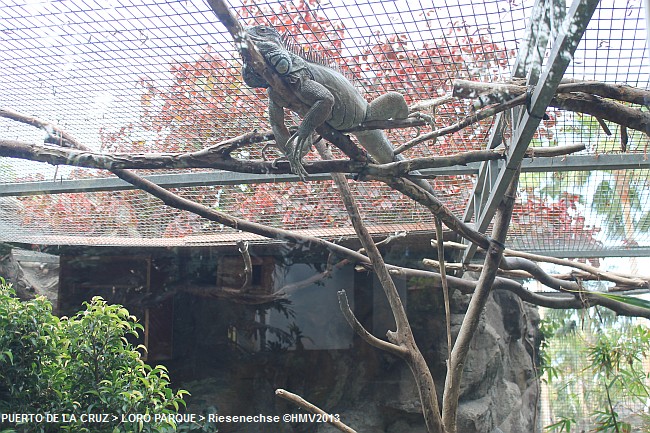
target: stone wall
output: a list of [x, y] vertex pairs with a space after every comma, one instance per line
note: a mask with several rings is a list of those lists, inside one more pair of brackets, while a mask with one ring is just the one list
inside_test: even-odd
[[[535, 309], [522, 303], [516, 296], [508, 292], [497, 291], [492, 294], [480, 321], [479, 329], [471, 344], [471, 350], [464, 369], [458, 420], [458, 431], [464, 433], [537, 432], [538, 383], [533, 361], [539, 343], [537, 328], [539, 317]], [[372, 392], [365, 393], [355, 406], [342, 411], [341, 415], [345, 422], [360, 432], [377, 432], [396, 433], [401, 432], [426, 433], [421, 413], [417, 391], [409, 369], [398, 361], [386, 373], [384, 379], [371, 386]], [[443, 363], [446, 358], [446, 346], [445, 341], [430, 335], [430, 339], [420, 338], [420, 348], [428, 357], [440, 396], [444, 380], [444, 368]], [[455, 311], [452, 318], [452, 334], [457, 334], [469, 297], [455, 294], [453, 306]], [[328, 433], [338, 431], [329, 426], [320, 426], [317, 433]], [[412, 323], [422, 324], [421, 318], [412, 316]], [[441, 316], [423, 322], [438, 322]], [[430, 326], [436, 330], [440, 326]]]

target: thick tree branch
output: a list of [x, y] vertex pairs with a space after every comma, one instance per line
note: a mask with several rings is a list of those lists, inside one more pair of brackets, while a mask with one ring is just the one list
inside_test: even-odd
[[444, 254], [444, 244], [442, 223], [439, 218], [435, 218], [436, 239], [435, 244], [436, 242], [439, 270], [442, 284], [443, 298], [445, 313], [445, 320], [447, 339], [447, 346], [448, 354], [447, 361], [451, 360], [451, 353], [453, 345], [452, 341], [451, 324], [451, 318], [450, 295], [448, 282], [447, 278]]
[[[243, 160], [213, 153], [209, 155], [203, 150], [197, 152], [179, 153], [106, 153], [60, 147], [53, 145], [38, 145], [12, 140], [0, 139], [0, 156], [24, 159], [56, 165], [66, 165], [107, 170], [118, 169], [160, 169], [183, 168], [207, 168], [254, 174], [291, 174], [288, 162], [279, 161], [274, 163], [260, 160]], [[326, 161], [310, 161], [305, 163], [306, 170], [311, 174], [335, 172], [340, 173], [366, 173], [373, 176], [407, 176], [411, 168], [407, 161], [382, 165], [343, 160], [330, 160]], [[501, 159], [505, 157], [501, 151], [473, 151], [451, 156], [420, 158], [413, 160], [416, 169], [449, 167], [481, 161]]]
[[[549, 274], [552, 278], [565, 281], [573, 281], [578, 278], [583, 281], [610, 281], [606, 278], [595, 274], [578, 270], [574, 270], [570, 272], [558, 274]], [[636, 284], [627, 284], [624, 282], [615, 283], [617, 284], [608, 290], [611, 292], [616, 292], [634, 290], [646, 290], [650, 289], [650, 282], [642, 279], [636, 279]], [[450, 270], [459, 271], [467, 271], [480, 273], [483, 267], [482, 264], [445, 263], [445, 267]], [[534, 275], [522, 270], [511, 270], [509, 271], [500, 269], [498, 275], [506, 278], [519, 279], [534, 279]], [[437, 260], [427, 259], [423, 259], [423, 264], [428, 267], [435, 269], [440, 269], [440, 264]]]
[[[549, 275], [556, 280], [572, 280], [575, 276], [579, 276], [582, 280], [591, 280], [608, 281], [616, 284], [617, 288], [624, 288], [625, 290], [636, 289], [650, 289], [650, 276], [632, 275], [614, 272], [609, 272], [587, 264], [576, 261], [530, 253], [520, 251], [507, 248], [504, 251], [504, 257], [518, 257], [533, 262], [544, 262], [577, 269], [581, 272], [574, 271], [564, 274]], [[516, 278], [534, 278], [533, 275], [523, 270], [511, 269], [503, 274]], [[443, 246], [460, 249], [466, 249], [467, 245], [455, 242], [445, 242]], [[456, 269], [461, 269], [468, 266], [461, 263], [447, 263], [446, 266]], [[437, 267], [435, 260], [425, 259], [425, 265], [433, 267]], [[469, 265], [474, 267], [471, 270], [480, 272], [482, 265]], [[436, 247], [436, 243], [432, 241], [432, 246]], [[514, 267], [514, 262], [509, 263]], [[543, 272], [540, 268], [537, 272]]]
[[6, 108], [0, 107], [0, 116], [8, 119], [13, 120], [33, 126], [43, 130], [48, 134], [47, 140], [59, 146], [66, 147], [78, 147], [79, 141], [70, 134], [54, 124], [35, 117], [25, 115]]
[[[650, 98], [650, 91], [622, 86], [609, 85], [604, 83], [579, 81], [574, 80], [565, 82], [558, 87], [557, 92], [549, 105], [561, 109], [591, 115], [599, 119], [605, 119], [625, 127], [641, 131], [647, 134], [650, 132], [650, 113], [623, 104], [614, 100], [646, 106]], [[519, 101], [526, 96], [527, 88], [521, 85], [508, 83], [484, 83], [461, 80], [455, 80], [454, 85], [453, 95], [460, 98], [477, 99], [483, 104], [499, 103], [499, 109], [506, 104], [510, 104], [514, 101]]]
[[457, 414], [462, 374], [466, 359], [469, 352], [471, 342], [478, 328], [480, 316], [484, 309], [489, 297], [503, 255], [504, 245], [511, 218], [516, 197], [519, 174], [518, 172], [511, 181], [497, 210], [493, 230], [493, 236], [486, 254], [484, 265], [460, 328], [448, 365], [444, 389], [442, 415], [446, 433], [457, 433]]
[[477, 231], [462, 221], [452, 212], [438, 199], [411, 182], [400, 178], [384, 177], [376, 177], [376, 179], [383, 182], [426, 207], [444, 223], [448, 228], [474, 243], [485, 249], [489, 248], [489, 240], [487, 236]]
[[400, 357], [405, 358], [408, 354], [408, 350], [396, 344], [379, 339], [366, 330], [356, 317], [350, 308], [346, 293], [343, 289], [342, 291], [337, 292], [339, 304], [342, 312], [346, 320], [352, 329], [367, 343], [372, 346]]
[[588, 114], [601, 119], [608, 120], [617, 124], [649, 134], [650, 132], [650, 113], [616, 102], [584, 93], [572, 93], [570, 94], [559, 94], [554, 97], [551, 102], [551, 106], [566, 110]]
[[504, 254], [509, 257], [518, 257], [527, 259], [533, 261], [550, 263], [563, 266], [572, 267], [594, 276], [594, 278], [615, 283], [618, 285], [639, 289], [650, 289], [650, 276], [645, 277], [641, 276], [634, 276], [611, 272], [603, 271], [603, 270], [587, 264], [569, 260], [551, 257], [509, 249], [505, 249]]
[[[633, 317], [644, 317], [650, 319], [650, 310], [625, 303], [608, 300], [591, 292], [582, 292], [589, 300], [589, 306], [582, 303], [577, 293], [568, 292], [549, 294], [535, 293], [528, 290], [520, 283], [509, 278], [497, 277], [493, 285], [493, 290], [505, 290], [513, 293], [525, 301], [538, 306], [557, 309], [582, 309], [592, 306], [600, 305], [610, 309], [619, 315]], [[404, 278], [408, 277], [427, 279], [432, 288], [442, 289], [441, 277], [439, 273], [423, 270], [405, 268], [388, 265], [390, 271], [392, 275]], [[449, 287], [460, 291], [469, 295], [475, 291], [477, 283], [469, 280], [452, 276], [447, 276]]]
[[[415, 341], [406, 312], [394, 282], [380, 252], [363, 223], [360, 212], [346, 178], [340, 174], [334, 173], [332, 175], [356, 233], [372, 264], [373, 270], [379, 279], [389, 303], [396, 325], [396, 332], [388, 331], [387, 337], [390, 342], [402, 350], [400, 354], [409, 366], [413, 374], [418, 389], [426, 426], [430, 433], [443, 433], [442, 421], [439, 410], [438, 401], [435, 385], [427, 364]], [[322, 142], [317, 142], [316, 147], [323, 160], [332, 158], [332, 154]], [[347, 297], [339, 295], [339, 301], [346, 301], [340, 305], [346, 317], [353, 314], [347, 305]], [[368, 332], [363, 329], [355, 318], [352, 322], [353, 328], [360, 331], [361, 336], [367, 338]], [[395, 349], [391, 353], [398, 353]]]
[[[275, 163], [258, 160], [244, 160], [230, 157], [228, 151], [222, 153], [223, 148], [228, 148], [241, 138], [251, 142], [259, 142], [263, 136], [250, 133], [235, 139], [226, 140], [222, 143], [200, 151], [184, 153], [107, 153], [43, 144], [31, 144], [14, 140], [0, 139], [0, 156], [24, 159], [56, 165], [66, 165], [107, 170], [118, 169], [160, 169], [183, 168], [207, 168], [254, 174], [290, 174], [289, 164], [281, 161]], [[360, 173], [374, 177], [406, 177], [410, 171], [464, 165], [474, 162], [503, 159], [503, 152], [495, 150], [465, 152], [449, 156], [418, 158], [380, 165], [344, 160], [312, 161], [305, 164], [306, 170], [312, 174], [336, 172], [341, 173]], [[583, 145], [561, 146], [550, 148], [529, 149], [529, 156], [539, 157], [565, 155], [585, 149]]]

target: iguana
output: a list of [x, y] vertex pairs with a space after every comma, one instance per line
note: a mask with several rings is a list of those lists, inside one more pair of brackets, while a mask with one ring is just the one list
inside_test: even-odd
[[[286, 45], [282, 36], [272, 27], [257, 25], [244, 29], [268, 65], [277, 73], [285, 79], [286, 84], [293, 88], [296, 96], [310, 109], [304, 115], [296, 133], [291, 135], [285, 123], [284, 109], [289, 105], [247, 61], [249, 57], [246, 52], [242, 52], [243, 61], [242, 74], [245, 83], [252, 88], [267, 88], [269, 100], [269, 120], [278, 146], [289, 162], [293, 171], [303, 178], [307, 175], [300, 161], [312, 144], [312, 136], [316, 128], [325, 123], [337, 130], [345, 130], [365, 122], [376, 120], [403, 119], [409, 117], [409, 110], [403, 96], [396, 92], [389, 92], [368, 103], [351, 82], [337, 70], [298, 54]], [[377, 162], [382, 164], [404, 159], [402, 155], [395, 155], [392, 145], [382, 130], [353, 132], [358, 141]], [[433, 195], [433, 189], [429, 183], [421, 179], [414, 181]]]

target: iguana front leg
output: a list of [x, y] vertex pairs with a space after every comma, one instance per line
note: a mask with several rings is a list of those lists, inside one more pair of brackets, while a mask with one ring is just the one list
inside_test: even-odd
[[302, 179], [304, 179], [307, 173], [306, 172], [301, 164], [296, 166], [290, 155], [289, 141], [291, 137], [290, 131], [288, 129], [285, 122], [285, 113], [283, 104], [277, 101], [282, 101], [281, 96], [269, 88], [267, 93], [269, 97], [269, 120], [275, 139], [277, 145], [283, 155], [290, 163], [291, 171], [297, 174]]
[[292, 171], [298, 175], [304, 180], [307, 174], [301, 162], [302, 158], [309, 150], [313, 143], [312, 137], [316, 129], [331, 117], [332, 109], [334, 105], [334, 97], [328, 89], [311, 79], [299, 79], [289, 84], [296, 87], [295, 93], [301, 101], [310, 107], [304, 116], [296, 132], [291, 136], [286, 126], [284, 108], [287, 105], [279, 94], [269, 88], [269, 118], [278, 146], [286, 156], [290, 164]]
[[281, 100], [279, 96], [270, 87], [267, 93], [269, 97], [269, 104], [268, 108], [269, 112], [269, 121], [274, 134], [276, 143], [281, 152], [285, 155], [287, 154], [287, 143], [291, 135], [285, 123], [285, 114], [283, 104], [276, 102]]
[[309, 79], [299, 80], [297, 94], [300, 100], [310, 107], [304, 116], [296, 132], [291, 137], [287, 143], [287, 155], [292, 166], [299, 167], [304, 172], [301, 161], [302, 157], [309, 151], [313, 143], [312, 137], [316, 129], [328, 120], [331, 116], [333, 107], [335, 102], [333, 94], [325, 87], [314, 80]]
[[308, 152], [312, 144], [312, 135], [307, 128], [302, 128], [304, 120], [296, 133], [291, 135], [285, 123], [285, 109], [286, 104], [280, 95], [269, 88], [268, 92], [269, 98], [269, 121], [275, 137], [276, 144], [290, 165], [291, 171], [299, 176], [303, 181], [306, 180], [307, 174], [301, 162], [302, 157]]

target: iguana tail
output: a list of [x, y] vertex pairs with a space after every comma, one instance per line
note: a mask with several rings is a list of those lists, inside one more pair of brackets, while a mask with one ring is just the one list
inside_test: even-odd
[[[382, 164], [404, 160], [404, 156], [400, 154], [395, 155], [393, 146], [384, 133], [380, 130], [370, 130], [368, 131], [359, 131], [354, 134], [358, 141], [377, 162]], [[436, 195], [434, 189], [428, 181], [424, 179], [412, 179], [413, 182], [434, 196]], [[413, 171], [414, 176], [420, 174], [418, 171]]]

